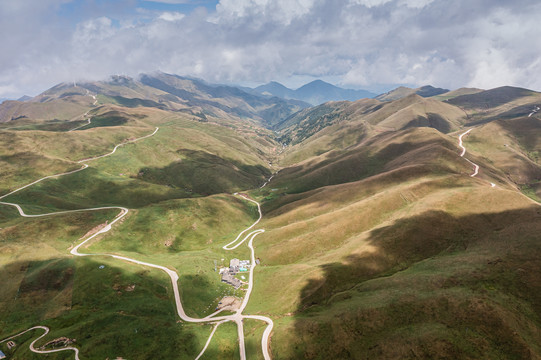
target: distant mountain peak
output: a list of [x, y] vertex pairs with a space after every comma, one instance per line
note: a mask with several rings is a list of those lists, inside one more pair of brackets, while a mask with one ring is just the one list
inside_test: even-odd
[[18, 99], [17, 100], [17, 101], [21, 101], [22, 102], [27, 101], [32, 99], [33, 98], [27, 95], [24, 95]]
[[282, 84], [276, 81], [271, 81], [263, 85], [256, 87], [256, 89], [269, 88], [269, 87], [276, 88], [291, 90]]
[[320, 79], [316, 79], [294, 90], [290, 89], [275, 81], [272, 81], [264, 85], [259, 86], [253, 89], [256, 93], [267, 95], [272, 95], [288, 99], [294, 99], [304, 101], [314, 105], [316, 105], [331, 101], [341, 101], [345, 100], [352, 101], [358, 100], [362, 98], [371, 98], [376, 95], [365, 90], [361, 90], [345, 89], [326, 82]]
[[304, 86], [311, 85], [316, 85], [320, 84], [329, 85], [335, 86], [331, 84], [320, 79], [315, 79], [317, 80], [314, 80], [304, 85]]

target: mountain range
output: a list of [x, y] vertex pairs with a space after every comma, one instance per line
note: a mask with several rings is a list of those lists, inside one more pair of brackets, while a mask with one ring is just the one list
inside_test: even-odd
[[331, 101], [339, 101], [346, 100], [353, 101], [365, 98], [371, 98], [376, 96], [376, 94], [363, 90], [344, 89], [320, 80], [316, 80], [302, 86], [298, 89], [292, 90], [277, 82], [272, 81], [264, 85], [259, 86], [253, 89], [253, 91], [259, 94], [270, 96], [275, 96], [287, 99], [294, 99], [303, 101], [315, 105]]
[[[305, 100], [289, 98], [290, 90], [272, 82], [259, 89], [241, 89], [165, 73], [152, 73], [133, 78], [116, 75], [105, 81], [60, 84], [26, 101], [6, 101], [0, 105], [0, 274], [0, 349], [10, 358], [35, 358], [28, 346], [44, 331], [35, 329], [17, 337], [14, 349], [2, 341], [37, 325], [49, 327], [50, 333], [36, 344], [52, 350], [51, 340], [79, 349], [81, 358], [180, 358], [238, 359], [244, 350], [248, 359], [401, 359], [405, 358], [500, 359], [541, 358], [541, 92], [508, 86], [485, 90], [462, 88], [451, 91], [430, 87], [400, 88], [375, 98], [306, 103], [310, 96], [325, 98], [335, 90], [318, 82], [304, 90]], [[221, 281], [221, 273], [236, 259], [258, 260], [254, 270], [236, 273], [239, 289]], [[226, 245], [236, 239], [239, 243], [231, 252]], [[180, 316], [176, 295], [186, 316]], [[198, 324], [184, 318], [204, 319]], [[272, 331], [265, 319], [272, 319]]]
[[242, 117], [261, 124], [272, 125], [280, 119], [310, 105], [300, 101], [259, 96], [242, 91], [235, 87], [220, 85], [210, 85], [201, 80], [162, 73], [140, 75], [139, 80], [124, 76], [113, 76], [109, 81], [80, 83], [76, 84], [68, 83], [60, 84], [33, 98], [22, 101], [5, 101], [0, 110], [0, 123], [22, 117], [28, 117], [46, 119], [51, 120], [54, 116], [49, 109], [53, 101], [56, 110], [62, 109], [61, 117], [68, 118], [78, 115], [88, 99], [87, 93], [97, 93], [122, 106], [133, 107], [144, 105], [177, 112], [186, 112], [196, 116], [203, 120], [208, 116], [218, 118], [222, 121], [228, 120], [231, 116]]

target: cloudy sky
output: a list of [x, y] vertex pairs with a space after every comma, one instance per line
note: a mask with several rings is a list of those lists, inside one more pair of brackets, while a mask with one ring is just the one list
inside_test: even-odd
[[541, 1], [535, 0], [177, 0], [0, 0], [0, 98], [15, 98], [25, 94], [34, 95], [62, 81], [103, 79], [113, 74], [136, 75], [143, 72], [161, 71], [199, 77], [211, 82], [257, 85], [274, 79], [294, 88], [317, 78], [347, 87], [381, 91], [399, 84], [414, 86], [429, 84], [440, 87], [455, 88], [465, 86], [487, 88], [510, 84], [541, 91]]

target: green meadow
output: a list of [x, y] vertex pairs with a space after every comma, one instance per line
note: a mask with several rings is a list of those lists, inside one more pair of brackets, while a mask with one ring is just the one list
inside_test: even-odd
[[[69, 133], [66, 125], [81, 125], [81, 118], [43, 123], [29, 119], [15, 129], [0, 130], [1, 194], [45, 176], [79, 168], [81, 159], [108, 154], [117, 144], [124, 143], [113, 155], [87, 162], [90, 168], [68, 175], [47, 179], [2, 200], [19, 204], [30, 214], [108, 206], [128, 207], [129, 213], [104, 234], [99, 235], [79, 250], [90, 256], [74, 257], [69, 251], [86, 237], [103, 228], [119, 214], [119, 209], [88, 211], [21, 219], [14, 207], [0, 206], [0, 279], [4, 279], [0, 296], [0, 340], [37, 324], [51, 327], [51, 333], [41, 343], [63, 336], [74, 339], [82, 358], [166, 358], [193, 359], [200, 353], [214, 325], [181, 322], [177, 315], [169, 277], [162, 271], [108, 257], [113, 254], [168, 267], [178, 273], [182, 304], [188, 316], [203, 317], [213, 313], [223, 296], [244, 297], [244, 292], [221, 282], [215, 267], [228, 266], [231, 258], [250, 259], [247, 243], [230, 252], [222, 248], [258, 218], [256, 205], [232, 194], [239, 191], [262, 203], [263, 218], [256, 228], [266, 229], [253, 241], [260, 263], [254, 272], [254, 289], [244, 313], [269, 316], [275, 323], [269, 346], [273, 359], [397, 359], [401, 358], [504, 359], [540, 358], [541, 350], [540, 214], [539, 199], [539, 120], [522, 115], [537, 97], [514, 90], [509, 99], [504, 90], [490, 94], [465, 89], [441, 98], [450, 100], [444, 103], [413, 96], [382, 104], [376, 100], [337, 103], [298, 113], [276, 133], [258, 126], [255, 118], [246, 123], [224, 107], [187, 109], [177, 103], [171, 111], [171, 97], [159, 92], [145, 99], [100, 94], [100, 106], [91, 108], [92, 124]], [[240, 353], [235, 323], [221, 323], [202, 359], [237, 359]], [[0, 347], [12, 359], [71, 359], [72, 352], [43, 355], [31, 353], [27, 347], [40, 331], [18, 337], [15, 351]], [[261, 339], [266, 323], [246, 318], [244, 325], [247, 358], [262, 360]], [[465, 139], [466, 157], [480, 166], [480, 174], [472, 179], [473, 165], [459, 156], [458, 129], [474, 121], [477, 125]], [[490, 100], [491, 107], [482, 111], [475, 99]], [[284, 147], [276, 140], [288, 138], [293, 144]], [[135, 139], [150, 134], [158, 127], [156, 135], [131, 143]], [[265, 188], [259, 188], [273, 172], [275, 176]], [[466, 112], [452, 104], [467, 104]]]

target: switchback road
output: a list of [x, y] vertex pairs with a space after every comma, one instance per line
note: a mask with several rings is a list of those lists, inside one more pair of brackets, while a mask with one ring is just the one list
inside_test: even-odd
[[[211, 323], [215, 324], [213, 329], [203, 349], [196, 359], [202, 356], [210, 343], [215, 332], [220, 324], [227, 321], [234, 321], [237, 325], [241, 360], [245, 360], [246, 356], [244, 340], [243, 320], [247, 318], [263, 321], [268, 324], [263, 335], [261, 345], [265, 360], [270, 360], [269, 345], [270, 336], [273, 326], [273, 322], [269, 317], [254, 315], [243, 315], [242, 313], [246, 307], [253, 288], [255, 263], [255, 250], [253, 246], [253, 241], [256, 236], [264, 232], [263, 229], [254, 230], [244, 237], [242, 241], [233, 246], [241, 237], [245, 233], [254, 227], [262, 218], [260, 204], [254, 200], [240, 194], [242, 198], [257, 205], [259, 217], [252, 225], [240, 232], [236, 239], [222, 248], [229, 250], [234, 250], [249, 238], [248, 246], [251, 251], [251, 265], [248, 286], [246, 294], [240, 307], [235, 314], [224, 316], [216, 316], [220, 311], [203, 318], [194, 318], [187, 315], [184, 310], [182, 305], [178, 283], [179, 277], [176, 271], [163, 266], [113, 254], [90, 254], [78, 252], [80, 248], [94, 238], [111, 230], [113, 225], [129, 213], [129, 209], [122, 207], [98, 207], [83, 209], [62, 211], [50, 213], [32, 215], [26, 214], [19, 204], [5, 202], [0, 202], [2, 204], [15, 207], [22, 217], [39, 217], [85, 211], [95, 211], [107, 209], [117, 209], [121, 212], [105, 227], [84, 239], [69, 252], [76, 256], [106, 256], [125, 261], [162, 270], [170, 277], [178, 315], [183, 321], [195, 323]], [[78, 161], [84, 164], [82, 168], [72, 171], [45, 177], [10, 192], [0, 197], [0, 200], [19, 191], [49, 178], [58, 177], [84, 170], [88, 167], [87, 162], [112, 155], [121, 146], [147, 138], [156, 134], [158, 127], [153, 133], [134, 140], [116, 145], [112, 151], [104, 155], [88, 158]], [[45, 351], [35, 349], [34, 344], [48, 333], [49, 329], [43, 326], [36, 326], [3, 340], [0, 343], [9, 340], [32, 330], [39, 328], [45, 330], [44, 334], [33, 341], [30, 345], [30, 350], [37, 353], [45, 353], [69, 350], [75, 351], [75, 359], [79, 360], [79, 349], [72, 347]]]

